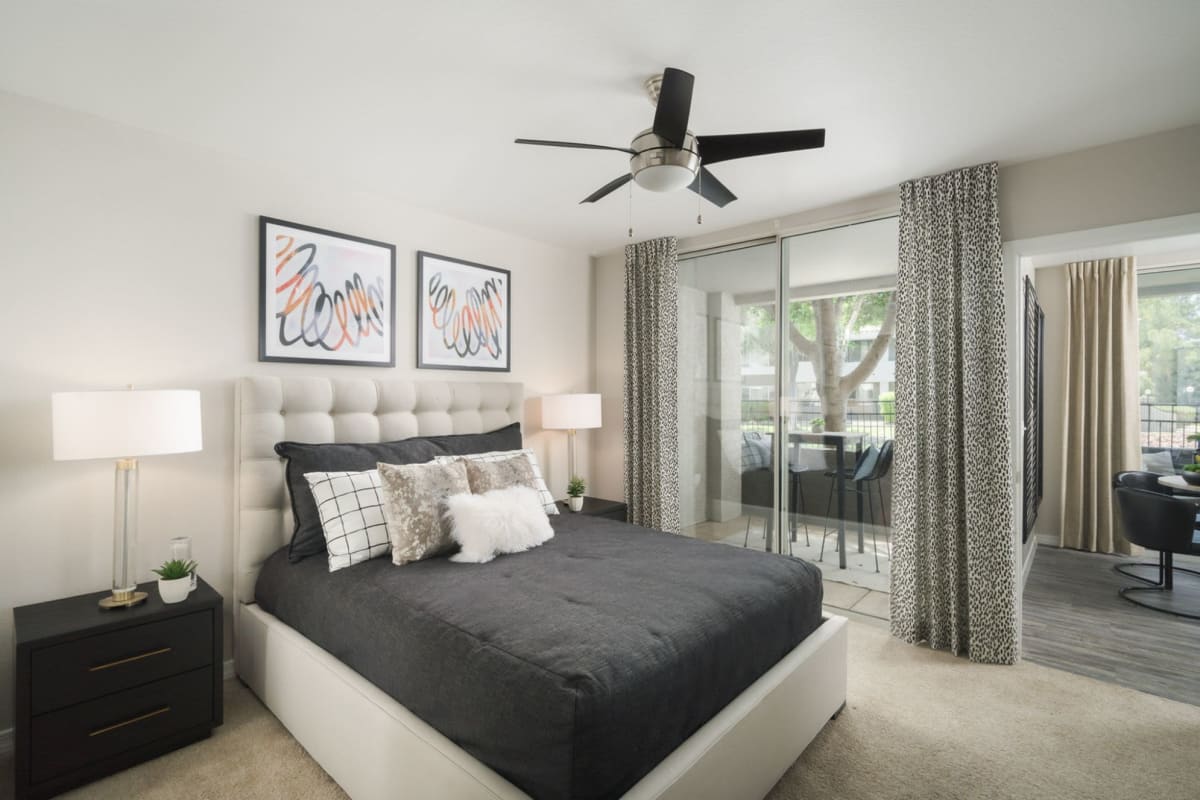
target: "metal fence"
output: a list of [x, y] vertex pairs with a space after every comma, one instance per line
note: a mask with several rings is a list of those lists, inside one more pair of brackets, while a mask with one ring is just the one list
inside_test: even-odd
[[1143, 449], [1156, 450], [1194, 450], [1197, 443], [1188, 441], [1187, 436], [1200, 434], [1200, 405], [1186, 404], [1164, 404], [1142, 402], [1140, 406], [1140, 435]]
[[[864, 433], [868, 443], [879, 444], [894, 437], [894, 401], [864, 400], [849, 400], [846, 409], [846, 432]], [[807, 431], [824, 429], [824, 415], [819, 400], [798, 400], [788, 403], [786, 417], [791, 431]], [[774, 427], [771, 416], [772, 402], [760, 400], [743, 400], [742, 405], [742, 430], [770, 433]]]

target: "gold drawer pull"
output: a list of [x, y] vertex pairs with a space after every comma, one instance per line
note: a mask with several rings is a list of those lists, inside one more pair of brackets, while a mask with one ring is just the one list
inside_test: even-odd
[[113, 731], [135, 723], [149, 719], [166, 713], [172, 710], [168, 705], [125, 721], [92, 731], [87, 736], [93, 737]]
[[158, 655], [169, 653], [173, 649], [170, 647], [166, 647], [133, 656], [121, 659], [89, 668], [88, 672], [95, 672]]

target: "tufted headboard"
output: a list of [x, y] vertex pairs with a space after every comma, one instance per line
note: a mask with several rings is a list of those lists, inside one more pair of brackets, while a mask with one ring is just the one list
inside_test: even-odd
[[293, 529], [292, 514], [285, 484], [283, 460], [274, 453], [274, 443], [286, 440], [305, 442], [380, 442], [420, 436], [487, 432], [521, 420], [523, 389], [520, 383], [432, 382], [401, 380], [253, 377], [239, 380], [236, 394], [235, 473], [234, 594], [239, 603], [254, 603], [254, 589], [259, 569], [268, 556], [289, 541]]

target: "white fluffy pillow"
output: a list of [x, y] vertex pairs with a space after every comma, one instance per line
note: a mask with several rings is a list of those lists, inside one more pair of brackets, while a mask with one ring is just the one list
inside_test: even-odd
[[491, 561], [496, 555], [521, 552], [540, 545], [552, 538], [554, 534], [536, 490], [526, 487], [512, 487], [476, 494], [462, 493], [445, 498], [446, 518], [451, 524], [451, 536], [463, 549], [450, 558], [453, 562], [484, 563]]

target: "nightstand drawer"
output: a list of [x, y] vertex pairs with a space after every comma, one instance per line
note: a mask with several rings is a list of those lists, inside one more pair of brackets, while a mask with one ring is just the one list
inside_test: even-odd
[[212, 666], [203, 668], [114, 694], [69, 708], [36, 717], [32, 720], [32, 780], [35, 784], [138, 746], [212, 722], [213, 686]]
[[205, 610], [175, 619], [135, 626], [37, 650], [32, 653], [32, 671], [37, 679], [33, 682], [32, 714], [40, 714], [210, 664], [213, 659], [212, 612]]

